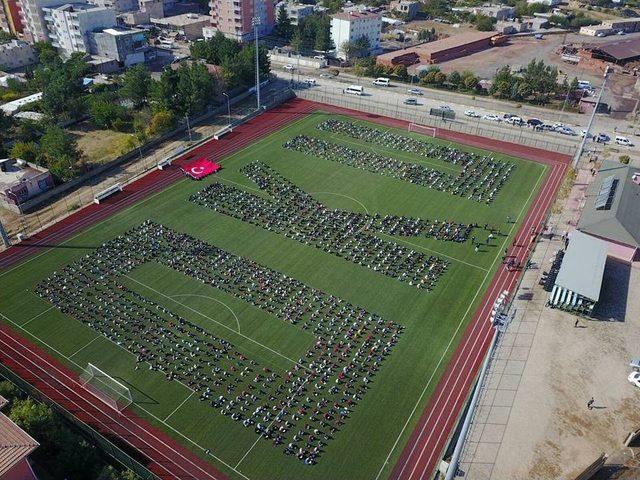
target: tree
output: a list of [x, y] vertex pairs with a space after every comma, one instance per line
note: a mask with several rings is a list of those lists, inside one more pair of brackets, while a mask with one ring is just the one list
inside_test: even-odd
[[146, 68], [143, 64], [139, 64], [126, 70], [121, 79], [122, 86], [120, 90], [120, 95], [124, 98], [131, 100], [137, 109], [145, 103], [149, 94], [151, 82], [151, 76]]
[[2, 380], [0, 383], [0, 396], [1, 396], [10, 401], [11, 401], [15, 398], [20, 396], [20, 392], [18, 388], [14, 384], [7, 380]]
[[476, 29], [480, 31], [490, 31], [494, 30], [494, 18], [484, 15], [477, 15], [474, 24], [475, 22]]
[[9, 415], [10, 419], [20, 427], [34, 437], [37, 438], [44, 450], [52, 450], [54, 445], [59, 444], [62, 436], [60, 421], [55, 415], [51, 408], [41, 403], [36, 402], [30, 398], [24, 399], [14, 399]]
[[348, 41], [344, 42], [341, 46], [341, 51], [343, 52], [347, 59], [364, 56], [369, 52], [369, 41], [367, 37], [363, 35], [354, 41]]
[[12, 126], [13, 122], [12, 118], [4, 113], [4, 111], [0, 110], [0, 157], [4, 157], [6, 150], [4, 145], [8, 138], [8, 133]]
[[468, 90], [472, 90], [476, 88], [478, 84], [479, 80], [477, 76], [472, 72], [467, 70], [461, 73], [461, 79], [463, 87]]
[[66, 181], [76, 176], [79, 172], [79, 163], [82, 157], [72, 136], [59, 127], [54, 125], [48, 125], [40, 141], [40, 161], [49, 168], [52, 174], [62, 181]]
[[462, 78], [459, 72], [455, 71], [453, 71], [448, 75], [447, 80], [453, 87], [458, 88], [459, 88], [462, 82]]
[[159, 111], [153, 114], [146, 130], [146, 134], [151, 137], [151, 136], [160, 135], [174, 128], [176, 123], [175, 115], [171, 112], [166, 110], [162, 110], [164, 111]]
[[630, 160], [630, 156], [625, 154], [624, 155], [620, 155], [619, 158], [620, 163], [627, 165], [629, 164]]
[[274, 29], [274, 33], [281, 38], [287, 41], [291, 38], [292, 32], [292, 26], [291, 21], [287, 13], [284, 3], [279, 6], [277, 14], [276, 24]]
[[16, 141], [13, 145], [9, 153], [9, 157], [15, 159], [22, 159], [29, 162], [37, 162], [39, 158], [39, 148], [35, 142], [26, 142]]

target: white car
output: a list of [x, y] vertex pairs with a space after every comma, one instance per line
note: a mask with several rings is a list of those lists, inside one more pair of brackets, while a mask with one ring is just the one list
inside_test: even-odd
[[320, 76], [322, 78], [332, 78], [335, 76], [329, 73], [321, 73]]
[[482, 119], [485, 120], [497, 122], [501, 122], [502, 120], [499, 116], [492, 114], [486, 114], [482, 116]]
[[408, 93], [412, 95], [421, 95], [423, 94], [421, 90], [417, 88], [411, 88], [407, 90]]
[[295, 69], [295, 67], [291, 64], [285, 64], [283, 68], [288, 71], [291, 71]]
[[302, 81], [305, 83], [310, 86], [315, 86], [317, 83], [315, 79], [311, 78], [306, 78]]
[[474, 118], [479, 118], [480, 116], [478, 113], [473, 110], [465, 110], [464, 113], [466, 116]]
[[616, 136], [615, 139], [615, 143], [619, 145], [628, 146], [633, 146], [633, 144], [627, 137], [621, 136]]
[[628, 381], [637, 387], [640, 388], [640, 372], [635, 371], [630, 373], [628, 377]]

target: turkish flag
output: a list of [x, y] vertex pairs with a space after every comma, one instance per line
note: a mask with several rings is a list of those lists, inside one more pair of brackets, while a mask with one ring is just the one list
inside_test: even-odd
[[187, 175], [197, 180], [201, 179], [219, 170], [221, 167], [220, 165], [205, 158], [206, 157], [201, 157], [181, 167], [182, 171]]

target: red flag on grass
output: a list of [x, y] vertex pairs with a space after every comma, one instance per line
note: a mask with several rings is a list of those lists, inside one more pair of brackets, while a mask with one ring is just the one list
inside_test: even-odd
[[181, 167], [182, 171], [187, 175], [197, 180], [201, 179], [209, 175], [218, 171], [221, 167], [220, 165], [205, 158], [201, 157]]

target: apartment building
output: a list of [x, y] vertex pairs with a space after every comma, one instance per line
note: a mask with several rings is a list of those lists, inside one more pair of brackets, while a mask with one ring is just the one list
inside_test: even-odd
[[[24, 39], [30, 42], [41, 41], [47, 41], [49, 38], [46, 22], [44, 18], [43, 8], [48, 7], [58, 6], [64, 3], [60, 0], [18, 0], [20, 9], [20, 17], [24, 30]], [[78, 3], [86, 3], [81, 0], [78, 0]]]
[[254, 39], [254, 33], [252, 20], [256, 18], [258, 22], [258, 36], [262, 36], [270, 33], [275, 25], [274, 1], [270, 0], [211, 0], [209, 4], [211, 11], [211, 26], [218, 31], [220, 31], [226, 36], [241, 41], [248, 41]]
[[95, 50], [91, 52], [101, 57], [115, 59], [122, 66], [127, 67], [137, 63], [143, 63], [154, 58], [155, 50], [149, 46], [147, 38], [144, 31], [140, 29], [116, 27], [112, 27], [91, 33]]
[[285, 3], [285, 10], [289, 19], [290, 19], [292, 25], [298, 25], [301, 20], [306, 17], [314, 13], [314, 6], [312, 5]]
[[23, 32], [22, 23], [20, 17], [20, 11], [17, 0], [0, 0], [0, 29], [11, 33], [15, 35]]
[[34, 64], [36, 61], [35, 53], [32, 47], [24, 41], [18, 40], [12, 40], [2, 44], [0, 44], [0, 70], [9, 71], [22, 68], [26, 66]]
[[89, 3], [101, 7], [112, 9], [118, 13], [122, 13], [137, 10], [139, 7], [138, 0], [89, 0]]
[[111, 27], [116, 25], [116, 15], [114, 10], [89, 4], [65, 4], [60, 6], [43, 8], [44, 18], [48, 32], [49, 38], [53, 46], [57, 48], [63, 56], [69, 56], [75, 52], [82, 52], [89, 53], [93, 50], [91, 33], [97, 30]]
[[376, 13], [365, 11], [352, 11], [348, 12], [341, 12], [331, 16], [331, 37], [336, 48], [338, 57], [344, 59], [348, 57], [341, 47], [347, 42], [351, 43], [364, 36], [368, 39], [370, 50], [376, 50], [379, 46], [380, 36], [382, 24], [382, 17], [380, 13]]

